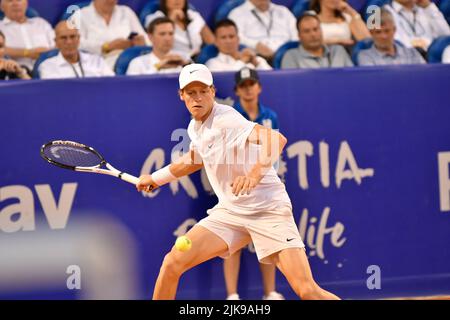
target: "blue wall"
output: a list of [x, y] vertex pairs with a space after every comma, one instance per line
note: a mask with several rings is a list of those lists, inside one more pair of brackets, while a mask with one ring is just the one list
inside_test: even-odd
[[[261, 72], [263, 88], [262, 101], [279, 113], [281, 130], [289, 140], [284, 157], [287, 165], [286, 184], [294, 206], [295, 218], [304, 234], [314, 275], [320, 284], [346, 298], [369, 298], [446, 293], [450, 292], [449, 270], [450, 214], [440, 210], [438, 153], [450, 152], [450, 90], [450, 66], [406, 66], [401, 67]], [[128, 229], [136, 243], [139, 288], [137, 294], [140, 298], [149, 298], [163, 257], [175, 240], [174, 232], [190, 218], [198, 220], [205, 216], [205, 210], [215, 204], [215, 197], [208, 195], [197, 173], [192, 179], [194, 185], [187, 188], [179, 185], [178, 191], [167, 186], [154, 198], [148, 198], [134, 191], [134, 187], [108, 177], [70, 172], [46, 164], [39, 156], [39, 147], [48, 140], [63, 139], [79, 141], [97, 147], [112, 164], [138, 176], [149, 155], [159, 148], [163, 148], [167, 164], [170, 151], [178, 142], [170, 139], [173, 129], [187, 127], [189, 114], [177, 96], [177, 75], [124, 78], [0, 83], [0, 150], [0, 241], [6, 241], [19, 234], [37, 236], [41, 232], [57, 233], [64, 239], [85, 211], [93, 216], [102, 213], [115, 219]], [[39, 222], [34, 231], [5, 232], [12, 220], [29, 219], [22, 213], [11, 219], [7, 216], [19, 199], [4, 194], [6, 186], [21, 185], [33, 191], [36, 185], [49, 184], [57, 200], [63, 183], [78, 183], [68, 222], [59, 230], [53, 230], [38, 199], [32, 213]], [[216, 259], [184, 275], [179, 290], [179, 298], [223, 298], [225, 293], [220, 259]], [[240, 289], [242, 297], [259, 299], [263, 293], [255, 255], [246, 250], [242, 267]], [[220, 98], [233, 97], [233, 74], [221, 73], [215, 76]], [[382, 279], [382, 290], [369, 290], [366, 285], [369, 265], [380, 266]], [[13, 292], [0, 293], [7, 297], [45, 297], [48, 292]], [[289, 298], [295, 297], [280, 274], [278, 280], [279, 290]], [[61, 289], [61, 297], [74, 297]]]

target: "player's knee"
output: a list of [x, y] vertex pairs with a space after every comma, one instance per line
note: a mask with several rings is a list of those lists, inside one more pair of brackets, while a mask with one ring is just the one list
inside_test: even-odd
[[294, 286], [294, 290], [297, 294], [302, 300], [312, 300], [317, 299], [317, 293], [319, 288], [318, 285], [313, 282], [303, 283], [302, 283], [298, 281]]
[[161, 272], [163, 272], [166, 277], [174, 278], [178, 278], [186, 271], [184, 263], [181, 260], [177, 259], [176, 255], [171, 252], [169, 252], [165, 257], [161, 268]]

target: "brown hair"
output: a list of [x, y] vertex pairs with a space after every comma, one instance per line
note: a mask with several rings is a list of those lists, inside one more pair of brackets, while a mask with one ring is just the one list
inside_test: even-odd
[[148, 27], [147, 30], [149, 34], [153, 34], [155, 30], [156, 26], [163, 24], [169, 23], [173, 25], [171, 26], [174, 26], [174, 22], [170, 19], [167, 17], [158, 17], [151, 22]]
[[[187, 27], [191, 21], [188, 16], [188, 0], [185, 0], [185, 3], [183, 9], [184, 15], [184, 19], [183, 24], [184, 22], [185, 27]], [[166, 0], [160, 0], [160, 9], [164, 14], [164, 15], [168, 17], [169, 15], [169, 9], [168, 11]]]
[[[310, 5], [310, 9], [315, 11], [318, 15], [321, 11], [321, 7], [320, 2], [322, 0], [311, 0]], [[335, 17], [343, 19], [345, 22], [345, 19], [341, 11], [337, 10], [334, 10], [334, 13]]]

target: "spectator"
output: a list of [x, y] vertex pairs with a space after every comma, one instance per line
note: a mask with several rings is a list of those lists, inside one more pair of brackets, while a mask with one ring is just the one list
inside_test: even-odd
[[89, 53], [79, 52], [80, 36], [78, 29], [74, 28], [66, 21], [61, 21], [55, 28], [56, 37], [55, 38], [56, 46], [60, 51], [57, 56], [46, 60], [42, 62], [38, 69], [41, 79], [48, 79], [75, 78], [110, 76], [114, 76], [114, 73], [101, 56]]
[[[235, 90], [236, 94], [239, 98], [239, 102], [235, 104], [235, 109], [241, 113], [245, 118], [266, 127], [279, 130], [277, 114], [269, 108], [262, 105], [259, 101], [259, 97], [261, 93], [262, 89], [257, 72], [253, 69], [248, 68], [244, 68], [235, 74], [235, 79], [236, 83]], [[224, 274], [227, 292], [227, 300], [239, 300], [239, 296], [237, 289], [238, 278], [240, 266], [241, 249], [228, 258], [224, 260]], [[284, 300], [284, 298], [280, 293], [276, 292], [275, 285], [276, 269], [274, 264], [260, 264], [260, 268], [262, 275], [264, 291], [263, 300]]]
[[153, 51], [149, 54], [138, 57], [132, 60], [127, 71], [127, 75], [145, 75], [159, 73], [173, 73], [180, 72], [183, 66], [190, 63], [190, 58], [182, 55], [173, 51], [175, 27], [173, 21], [166, 17], [159, 17], [152, 21], [149, 26], [148, 29], [149, 38], [153, 44]]
[[275, 52], [280, 46], [289, 41], [298, 41], [295, 23], [295, 16], [285, 7], [280, 5], [274, 4], [269, 0], [248, 0], [230, 12], [229, 18], [235, 22], [239, 31], [239, 36], [242, 43], [252, 49], [256, 50], [257, 54], [262, 56], [271, 61]]
[[54, 33], [50, 23], [39, 17], [31, 18], [27, 18], [25, 13], [28, 7], [28, 0], [1, 0], [0, 7], [6, 17], [0, 21], [0, 29], [4, 34], [8, 44], [4, 53], [16, 61], [21, 65], [25, 66], [30, 70], [32, 69], [35, 61], [41, 53], [49, 50], [54, 47]]
[[339, 0], [311, 0], [310, 7], [313, 10], [317, 13], [321, 23], [321, 27], [325, 44], [337, 44], [349, 47], [354, 44], [354, 40], [359, 41], [365, 38], [370, 38], [370, 33], [361, 17], [362, 16], [345, 1]]
[[380, 17], [380, 28], [375, 28], [370, 31], [373, 38], [374, 42], [371, 48], [361, 51], [358, 57], [359, 65], [363, 66], [376, 65], [410, 64], [421, 64], [426, 63], [418, 51], [412, 48], [407, 48], [394, 42], [394, 37], [396, 29], [394, 20], [390, 12], [382, 7]]
[[91, 4], [79, 10], [81, 42], [80, 48], [95, 54], [102, 54], [111, 69], [113, 69], [116, 61], [121, 52], [126, 49], [133, 46], [150, 45], [150, 44], [136, 14], [128, 7], [123, 5], [117, 5], [118, 0], [93, 0]]
[[297, 68], [313, 68], [340, 67], [353, 66], [353, 64], [344, 48], [339, 45], [328, 45], [324, 44], [320, 20], [315, 13], [308, 12], [298, 18], [298, 25], [297, 23], [299, 37], [301, 42], [298, 48], [294, 48], [287, 51], [283, 57], [281, 65], [282, 69]]
[[436, 5], [428, 0], [395, 0], [385, 6], [393, 15], [396, 26], [396, 31], [395, 38], [407, 47], [414, 47], [423, 53], [426, 52], [433, 39], [439, 36], [450, 34], [450, 28], [443, 15], [439, 10]]
[[246, 66], [250, 68], [261, 70], [271, 70], [271, 67], [264, 58], [257, 56], [253, 49], [246, 48], [239, 51], [239, 38], [236, 24], [232, 20], [226, 19], [221, 21], [216, 25], [215, 32], [216, 45], [219, 51], [219, 53], [217, 57], [210, 59], [206, 62], [207, 67], [213, 72], [218, 71], [237, 71]]
[[148, 26], [155, 18], [165, 16], [171, 19], [175, 25], [175, 35], [174, 50], [189, 56], [193, 57], [199, 53], [203, 43], [210, 44], [214, 43], [214, 36], [212, 32], [205, 22], [201, 15], [196, 11], [188, 8], [189, 5], [187, 0], [160, 0], [160, 9], [151, 15], [147, 16], [145, 25]]
[[442, 63], [450, 64], [450, 45], [446, 47], [443, 53], [442, 58]]
[[4, 34], [0, 31], [0, 80], [21, 79], [30, 79], [29, 75], [27, 74], [27, 70], [19, 65], [15, 60], [5, 59], [5, 38]]

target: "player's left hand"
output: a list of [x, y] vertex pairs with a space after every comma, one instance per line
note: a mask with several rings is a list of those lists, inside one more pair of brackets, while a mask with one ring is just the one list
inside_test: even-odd
[[254, 189], [259, 182], [259, 179], [253, 178], [255, 177], [243, 176], [240, 176], [236, 177], [231, 185], [232, 189], [232, 193], [236, 196], [239, 196], [239, 194], [243, 195], [245, 194], [249, 195], [252, 189]]

